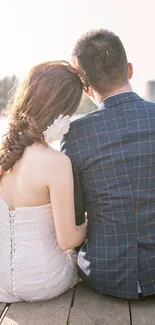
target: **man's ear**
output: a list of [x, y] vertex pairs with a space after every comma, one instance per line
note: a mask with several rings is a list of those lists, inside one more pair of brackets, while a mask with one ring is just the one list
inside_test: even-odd
[[88, 96], [91, 101], [96, 105], [98, 105], [96, 102], [96, 100], [94, 92], [91, 87], [89, 87], [87, 92], [85, 92], [86, 96]]
[[132, 63], [128, 63], [128, 79], [130, 80], [132, 78], [133, 74], [133, 68]]
[[94, 98], [94, 95], [92, 89], [89, 87], [87, 92], [84, 93], [89, 97]]

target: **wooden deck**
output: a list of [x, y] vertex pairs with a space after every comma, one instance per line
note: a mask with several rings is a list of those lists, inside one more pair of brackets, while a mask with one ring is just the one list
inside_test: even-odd
[[113, 298], [96, 293], [87, 287], [81, 282], [76, 288], [55, 299], [46, 302], [28, 303], [23, 302], [14, 304], [0, 304], [0, 324], [5, 325], [155, 325], [155, 298], [149, 298], [145, 300], [132, 301], [128, 301], [121, 299]]

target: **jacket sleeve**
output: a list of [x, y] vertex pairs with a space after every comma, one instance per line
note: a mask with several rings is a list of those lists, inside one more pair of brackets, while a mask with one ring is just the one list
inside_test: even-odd
[[76, 224], [78, 225], [82, 224], [85, 220], [85, 203], [83, 190], [80, 178], [81, 178], [79, 173], [78, 173], [77, 169], [73, 160], [73, 154], [71, 150], [71, 144], [69, 140], [69, 133], [66, 135], [65, 135], [61, 143], [61, 152], [65, 153], [70, 159], [72, 163], [73, 174], [74, 180], [74, 196], [75, 208]]

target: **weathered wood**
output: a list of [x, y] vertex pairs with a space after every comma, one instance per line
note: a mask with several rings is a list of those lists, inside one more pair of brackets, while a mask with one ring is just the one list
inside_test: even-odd
[[69, 313], [72, 299], [73, 292], [72, 290], [55, 299], [43, 302], [34, 303], [30, 303], [24, 302], [12, 304], [8, 310], [8, 311], [1, 324], [4, 325], [66, 325], [67, 323]]
[[101, 295], [93, 291], [87, 287], [81, 282], [76, 289], [75, 294], [73, 306], [71, 310], [70, 316], [69, 321], [70, 319], [69, 325], [130, 325], [130, 319], [128, 302], [122, 299], [110, 297], [105, 295]]
[[145, 300], [132, 301], [130, 302], [131, 308], [131, 313], [132, 321], [132, 325], [154, 325], [155, 323], [155, 298], [148, 298]]

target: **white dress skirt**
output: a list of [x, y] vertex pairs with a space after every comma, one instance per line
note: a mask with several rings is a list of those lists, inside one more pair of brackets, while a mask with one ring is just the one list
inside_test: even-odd
[[63, 251], [58, 244], [55, 230], [51, 204], [35, 207], [18, 208], [15, 210], [11, 210], [3, 199], [0, 198], [0, 302], [4, 302], [9, 303], [21, 301], [34, 301], [51, 299], [63, 293], [74, 286], [78, 282], [78, 278], [76, 262], [77, 258], [75, 252], [71, 251]]

